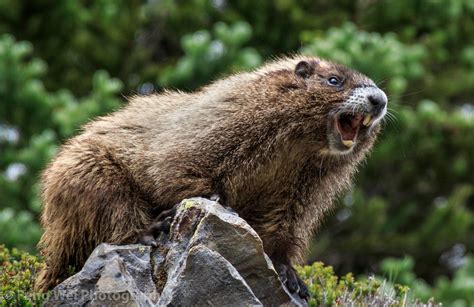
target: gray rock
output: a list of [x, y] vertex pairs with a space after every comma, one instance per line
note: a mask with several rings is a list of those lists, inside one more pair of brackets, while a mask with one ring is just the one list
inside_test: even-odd
[[205, 305], [216, 306], [258, 306], [262, 305], [240, 274], [228, 261], [219, 254], [202, 245], [196, 245], [190, 249], [185, 262], [180, 268], [180, 271], [176, 278], [168, 281], [159, 302], [159, 306], [201, 306]]
[[153, 304], [151, 300], [144, 293], [140, 291], [135, 280], [126, 269], [125, 264], [122, 259], [118, 257], [114, 257], [106, 264], [96, 285], [94, 298], [91, 303], [91, 306], [152, 306]]
[[159, 296], [152, 278], [151, 260], [150, 256], [151, 252], [151, 248], [147, 246], [137, 245], [129, 245], [119, 246], [104, 243], [98, 246], [91, 255], [80, 272], [72, 276], [54, 288], [52, 292], [44, 304], [44, 306], [82, 306], [92, 304], [97, 304], [102, 306], [107, 305], [107, 301], [115, 300], [118, 303], [127, 301], [127, 306], [151, 306], [158, 300]]
[[264, 252], [261, 240], [255, 231], [242, 219], [236, 214], [224, 208], [216, 202], [201, 198], [195, 198], [182, 201], [171, 227], [170, 236], [160, 235], [158, 247], [152, 250], [149, 246], [135, 245], [119, 246], [101, 243], [93, 252], [80, 272], [64, 281], [54, 289], [44, 305], [48, 306], [66, 305], [71, 306], [177, 306], [200, 305], [223, 306], [269, 306], [288, 305], [305, 306], [305, 302], [291, 295], [281, 283], [271, 262]]
[[[200, 213], [192, 215], [198, 215], [199, 219], [196, 228], [189, 244], [191, 248], [196, 245], [202, 244], [221, 255], [234, 266], [239, 273], [246, 281], [260, 301], [265, 305], [280, 305], [293, 300], [286, 291], [281, 283], [272, 263], [263, 251], [263, 244], [257, 233], [241, 218], [238, 215], [227, 210], [217, 203], [201, 198], [196, 198], [185, 202], [183, 207], [182, 205], [180, 210], [189, 211], [192, 207]], [[180, 233], [177, 222], [173, 228], [173, 233], [178, 234]], [[177, 215], [186, 215], [185, 211]]]

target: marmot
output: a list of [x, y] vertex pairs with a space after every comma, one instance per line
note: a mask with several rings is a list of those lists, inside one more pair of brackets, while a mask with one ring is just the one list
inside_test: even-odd
[[233, 209], [251, 225], [261, 237], [264, 248], [290, 290], [306, 297], [308, 292], [291, 265], [301, 263], [312, 234], [332, 205], [333, 199], [349, 185], [358, 165], [371, 148], [380, 129], [380, 121], [386, 112], [387, 96], [367, 77], [346, 67], [316, 57], [294, 56], [273, 61], [254, 71], [236, 74], [215, 82], [193, 93], [170, 91], [154, 95], [133, 97], [127, 106], [107, 116], [101, 117], [84, 126], [82, 133], [63, 145], [42, 175], [42, 196], [44, 207], [41, 220], [44, 230], [39, 246], [45, 255], [46, 267], [37, 279], [37, 288], [44, 291], [66, 278], [69, 265], [80, 268], [96, 245], [105, 242], [120, 244], [134, 243], [152, 223], [156, 216], [188, 197], [219, 195], [223, 204]]

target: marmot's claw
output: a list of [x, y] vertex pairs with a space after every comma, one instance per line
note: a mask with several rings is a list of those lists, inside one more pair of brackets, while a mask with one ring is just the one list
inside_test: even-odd
[[301, 297], [306, 300], [308, 300], [310, 295], [307, 287], [303, 280], [297, 276], [297, 278], [299, 286], [299, 292], [298, 292], [300, 296]]
[[218, 202], [219, 203], [221, 198], [218, 194], [215, 194], [211, 195], [209, 199], [212, 201]]
[[155, 247], [157, 247], [157, 243], [153, 236], [145, 234], [146, 235], [141, 236], [137, 242], [138, 243], [144, 245]]
[[297, 274], [295, 269], [290, 265], [283, 264], [279, 263], [281, 264], [276, 264], [276, 267], [282, 282], [288, 289], [292, 293], [297, 293], [302, 298], [306, 300], [309, 298], [309, 292], [305, 284]]
[[287, 275], [287, 286], [290, 291], [290, 292], [294, 293], [295, 292], [299, 292], [299, 287], [298, 278], [296, 275], [296, 273], [291, 270], [288, 270]]
[[148, 245], [155, 247], [157, 246], [156, 238], [162, 233], [168, 234], [170, 230], [171, 224], [173, 220], [177, 210], [178, 204], [177, 204], [170, 209], [162, 211], [149, 226], [143, 233], [137, 242], [141, 244]]
[[153, 223], [161, 221], [166, 220], [166, 218], [170, 218], [173, 219], [177, 211], [178, 205], [180, 204], [175, 204], [172, 208], [162, 211], [156, 218]]
[[160, 233], [164, 233], [168, 234], [169, 233], [172, 220], [172, 217], [170, 216], [161, 221], [154, 221], [151, 225], [148, 230], [148, 233], [152, 235], [154, 238], [158, 237]]

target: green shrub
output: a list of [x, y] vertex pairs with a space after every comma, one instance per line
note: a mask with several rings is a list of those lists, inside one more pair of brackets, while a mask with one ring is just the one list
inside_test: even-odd
[[320, 262], [316, 262], [311, 265], [297, 268], [298, 272], [307, 285], [310, 293], [309, 305], [312, 306], [411, 306], [431, 306], [435, 305], [432, 298], [422, 302], [410, 294], [410, 288], [406, 286], [398, 284], [393, 284], [383, 279], [372, 277], [355, 279], [352, 273], [347, 274], [341, 277], [335, 276], [332, 266], [326, 266]]
[[42, 267], [44, 265], [38, 257], [22, 252], [15, 248], [10, 250], [0, 245], [0, 306], [40, 306], [46, 296], [34, 292], [33, 287], [36, 274]]

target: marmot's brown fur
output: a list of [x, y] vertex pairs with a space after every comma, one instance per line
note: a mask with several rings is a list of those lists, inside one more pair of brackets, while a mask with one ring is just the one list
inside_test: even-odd
[[[66, 278], [69, 265], [80, 268], [95, 246], [103, 242], [122, 244], [134, 242], [152, 222], [156, 214], [189, 197], [220, 195], [223, 204], [232, 208], [252, 226], [262, 238], [265, 250], [281, 273], [292, 280], [291, 263], [301, 263], [312, 234], [332, 205], [333, 198], [349, 185], [357, 166], [372, 146], [379, 128], [379, 121], [385, 113], [387, 98], [369, 78], [342, 66], [316, 58], [298, 56], [275, 61], [253, 72], [237, 74], [211, 84], [194, 93], [170, 92], [147, 96], [135, 96], [123, 109], [85, 125], [82, 133], [67, 142], [44, 172], [42, 179], [42, 194], [44, 206], [42, 221], [44, 232], [39, 246], [45, 254], [47, 265], [37, 280], [37, 287], [44, 291]], [[298, 284], [289, 284], [294, 292]]]

